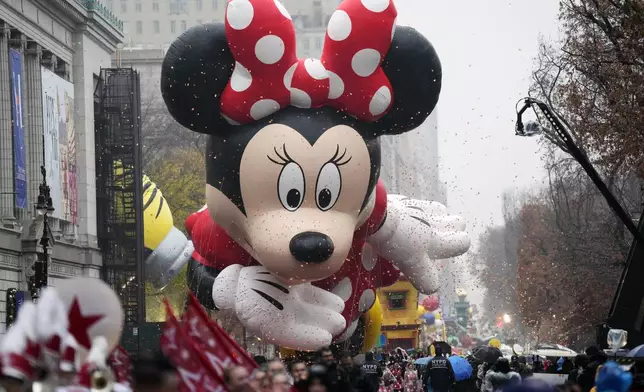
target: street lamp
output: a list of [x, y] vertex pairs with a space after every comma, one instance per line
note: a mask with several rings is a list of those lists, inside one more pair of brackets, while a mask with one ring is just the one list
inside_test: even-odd
[[54, 209], [49, 187], [46, 180], [46, 170], [44, 166], [41, 166], [41, 173], [43, 177], [42, 182], [39, 187], [39, 193], [35, 208], [38, 215], [43, 217], [43, 231], [39, 243], [42, 248], [42, 253], [38, 253], [38, 258], [34, 265], [34, 272], [33, 281], [31, 287], [31, 295], [34, 302], [38, 297], [41, 289], [47, 287], [48, 279], [49, 253], [49, 249], [51, 245], [50, 230], [48, 220], [48, 216], [53, 215]]
[[512, 318], [509, 314], [505, 313], [504, 313], [502, 317], [505, 324], [508, 324], [512, 322]]

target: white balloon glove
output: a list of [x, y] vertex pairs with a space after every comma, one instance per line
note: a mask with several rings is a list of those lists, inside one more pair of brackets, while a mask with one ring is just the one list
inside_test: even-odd
[[239, 265], [233, 265], [224, 269], [216, 278], [213, 289], [213, 299], [217, 308], [234, 310], [239, 320], [245, 327], [258, 336], [272, 343], [287, 347], [297, 347], [304, 350], [315, 350], [330, 344], [333, 337], [343, 331], [346, 323], [341, 313], [345, 306], [341, 298], [327, 291], [308, 284], [293, 286], [287, 286], [261, 266], [243, 267]]
[[437, 202], [410, 199], [400, 195], [388, 195], [387, 204], [387, 216], [382, 227], [369, 238], [369, 243], [373, 245], [381, 256], [390, 260], [421, 293], [430, 294], [438, 290], [439, 284], [435, 270], [430, 259], [444, 259], [458, 256], [466, 252], [470, 245], [470, 239], [465, 230], [466, 224], [462, 217], [448, 214], [445, 206]]

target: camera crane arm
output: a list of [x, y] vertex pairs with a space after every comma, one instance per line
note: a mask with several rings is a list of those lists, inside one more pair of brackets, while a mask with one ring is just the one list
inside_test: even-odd
[[644, 242], [642, 237], [632, 219], [609, 189], [587, 157], [585, 153], [577, 146], [563, 123], [550, 107], [544, 102], [531, 98], [525, 98], [523, 107], [517, 113], [517, 122], [515, 131], [518, 136], [527, 136], [521, 117], [526, 110], [532, 107], [538, 108], [542, 113], [545, 118], [551, 125], [558, 138], [564, 143], [569, 152], [582, 167], [606, 200], [608, 204], [613, 211], [620, 219], [635, 238], [640, 242]]
[[[580, 164], [594, 184], [599, 190], [612, 210], [620, 219], [632, 235], [634, 239], [617, 288], [612, 303], [607, 322], [601, 328], [600, 334], [605, 334], [608, 328], [607, 323], [611, 323], [613, 327], [622, 328], [636, 333], [641, 343], [644, 343], [644, 336], [641, 331], [642, 327], [641, 305], [644, 298], [644, 291], [636, 280], [644, 273], [644, 228], [642, 219], [638, 228], [632, 219], [607, 186], [582, 149], [577, 146], [563, 121], [549, 105], [539, 100], [529, 97], [524, 99], [522, 108], [517, 111], [517, 120], [515, 130], [516, 135], [523, 136], [532, 136], [536, 132], [527, 132], [522, 121], [522, 115], [530, 108], [539, 110], [550, 124], [556, 136], [565, 146], [569, 154]], [[605, 345], [605, 339], [598, 338], [598, 343]], [[639, 260], [638, 264], [633, 264], [633, 260]]]

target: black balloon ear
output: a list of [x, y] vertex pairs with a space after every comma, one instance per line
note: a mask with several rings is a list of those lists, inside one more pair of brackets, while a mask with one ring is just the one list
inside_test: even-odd
[[220, 115], [220, 103], [221, 95], [231, 77], [235, 61], [229, 49], [225, 33], [225, 26], [222, 22], [193, 27], [177, 38], [170, 47], [163, 62], [161, 76], [161, 92], [166, 105], [171, 115], [182, 125], [194, 131], [207, 134], [221, 134], [231, 127]]
[[390, 49], [383, 62], [382, 66], [393, 88], [394, 102], [387, 114], [376, 123], [378, 128], [383, 134], [394, 135], [413, 130], [422, 124], [434, 109], [437, 103], [441, 88], [442, 70], [439, 58], [432, 44], [422, 35], [413, 28], [405, 26], [397, 26]]

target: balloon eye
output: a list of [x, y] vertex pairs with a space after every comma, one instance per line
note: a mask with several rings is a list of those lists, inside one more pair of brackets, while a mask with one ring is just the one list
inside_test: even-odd
[[295, 189], [290, 189], [287, 194], [286, 200], [288, 207], [295, 209], [299, 206], [302, 200], [302, 196], [299, 190]]
[[305, 187], [305, 181], [304, 174], [300, 166], [294, 162], [288, 162], [283, 168], [280, 173], [277, 186], [278, 190], [278, 196], [283, 207], [289, 211], [295, 211], [300, 207], [304, 199]]
[[333, 207], [337, 201], [339, 197], [341, 189], [341, 174], [337, 165], [333, 162], [329, 162], [322, 167], [318, 176], [316, 188], [316, 203], [319, 209], [323, 211], [327, 211]]

